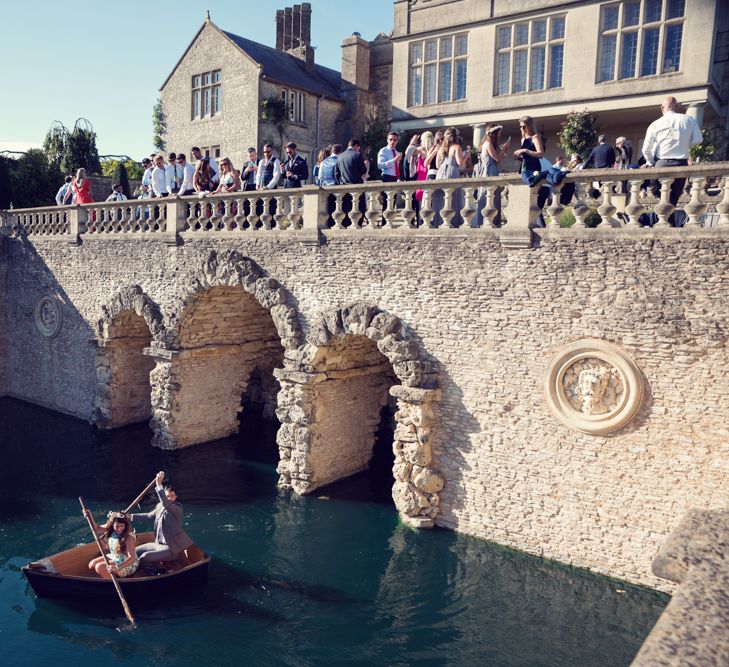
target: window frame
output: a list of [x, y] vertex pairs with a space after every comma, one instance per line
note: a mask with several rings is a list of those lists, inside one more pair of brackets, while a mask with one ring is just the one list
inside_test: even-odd
[[281, 97], [287, 109], [287, 122], [304, 125], [306, 116], [305, 110], [306, 104], [306, 93], [299, 90], [288, 88], [281, 88]]
[[[650, 0], [616, 0], [599, 6], [597, 65], [595, 72], [595, 83], [602, 84], [629, 81], [680, 73], [682, 69], [685, 51], [684, 44], [686, 13], [686, 2], [683, 3], [683, 14], [668, 19], [669, 5], [673, 0], [660, 0], [661, 10], [659, 18], [646, 19]], [[678, 41], [678, 62], [670, 67], [667, 66], [667, 36], [672, 26], [680, 26]], [[634, 60], [632, 64], [632, 75], [624, 75], [625, 35], [636, 34]], [[605, 72], [603, 58], [605, 45], [610, 37], [616, 41], [610, 69], [610, 76], [604, 76]], [[658, 32], [658, 38], [655, 50], [655, 60], [654, 67], [647, 66], [651, 63], [647, 49], [651, 43], [647, 41], [647, 34]], [[637, 3], [638, 9], [637, 21], [630, 25], [624, 25], [626, 21], [626, 8]], [[615, 27], [604, 28], [605, 13], [617, 10], [617, 18]]]
[[[461, 103], [467, 100], [468, 88], [468, 53], [469, 31], [461, 31], [414, 40], [408, 43], [408, 65], [407, 108]], [[463, 44], [463, 52], [459, 47]]]
[[[502, 97], [508, 95], [533, 93], [564, 88], [564, 69], [567, 23], [567, 12], [557, 12], [495, 25], [495, 49], [493, 91], [493, 97]], [[553, 57], [559, 54], [559, 72], [553, 71]], [[544, 23], [544, 28], [536, 36], [534, 27]], [[555, 31], [553, 27], [557, 21], [561, 21], [561, 30]], [[507, 30], [509, 39], [504, 38]], [[561, 51], [554, 50], [561, 45]], [[562, 36], [554, 36], [556, 32]], [[554, 80], [559, 82], [554, 86]], [[521, 38], [517, 44], [517, 37]]]
[[191, 117], [193, 121], [213, 118], [222, 114], [222, 69], [216, 69], [194, 74], [191, 78]]

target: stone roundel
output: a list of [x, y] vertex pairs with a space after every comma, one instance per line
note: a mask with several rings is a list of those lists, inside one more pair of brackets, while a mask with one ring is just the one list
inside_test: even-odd
[[39, 331], [44, 337], [51, 338], [55, 338], [60, 332], [63, 322], [63, 313], [61, 301], [54, 295], [45, 295], [37, 301], [35, 308], [35, 322]]
[[643, 375], [635, 364], [618, 346], [599, 339], [584, 339], [563, 347], [549, 362], [545, 376], [545, 391], [547, 403], [553, 414], [567, 426], [588, 434], [603, 435], [619, 430], [632, 419], [641, 405], [644, 393]]

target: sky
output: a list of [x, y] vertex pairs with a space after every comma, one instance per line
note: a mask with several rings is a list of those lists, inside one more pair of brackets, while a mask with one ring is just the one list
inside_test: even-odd
[[[0, 37], [3, 89], [0, 106], [0, 151], [40, 147], [54, 119], [71, 129], [77, 118], [87, 118], [96, 130], [99, 155], [126, 154], [138, 160], [152, 151], [152, 110], [161, 86], [203, 22], [208, 9], [212, 20], [222, 29], [275, 47], [275, 10], [294, 5], [294, 1], [212, 0], [172, 0], [157, 2], [131, 0], [121, 3], [101, 2], [71, 3], [59, 0], [0, 0], [2, 31]], [[312, 0], [312, 45], [316, 47], [316, 62], [340, 71], [342, 39], [356, 31], [369, 41], [381, 32], [391, 32], [393, 24], [393, 1]]]

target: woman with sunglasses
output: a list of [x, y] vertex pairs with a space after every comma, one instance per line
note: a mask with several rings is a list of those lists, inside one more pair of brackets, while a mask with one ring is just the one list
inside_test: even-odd
[[107, 557], [111, 563], [107, 566], [103, 556], [99, 556], [91, 560], [88, 565], [89, 570], [96, 571], [98, 575], [104, 578], [110, 578], [112, 574], [121, 578], [130, 576], [135, 573], [138, 567], [138, 562], [135, 551], [136, 545], [136, 540], [134, 532], [131, 527], [129, 517], [122, 512], [110, 512], [106, 523], [102, 525], [96, 523], [89, 510], [85, 509], [83, 513], [90, 521], [94, 530], [100, 538], [102, 543], [106, 542], [109, 552]]
[[220, 165], [219, 185], [215, 191], [217, 193], [235, 192], [240, 190], [241, 184], [239, 173], [234, 169], [230, 159], [226, 157], [221, 160]]
[[540, 160], [544, 154], [544, 147], [541, 137], [536, 131], [535, 122], [533, 118], [529, 116], [524, 116], [519, 119], [519, 126], [522, 138], [521, 147], [514, 152], [514, 157], [522, 162], [520, 171], [530, 173], [542, 171]]

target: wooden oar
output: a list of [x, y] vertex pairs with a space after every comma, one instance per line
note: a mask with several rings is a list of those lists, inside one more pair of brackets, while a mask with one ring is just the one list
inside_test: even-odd
[[139, 495], [127, 508], [124, 512], [125, 514], [129, 514], [135, 505], [138, 505], [151, 488], [156, 484], [156, 478], [151, 481]]
[[[118, 595], [124, 610], [126, 616], [133, 626], [137, 625], [128, 604], [122, 592], [118, 582], [114, 574], [110, 572], [110, 577]], [[90, 517], [85, 515], [84, 515], [97, 545], [106, 565], [109, 566], [109, 561], [105, 551], [94, 528]], [[83, 510], [87, 510], [82, 497], [79, 497], [79, 501]]]

